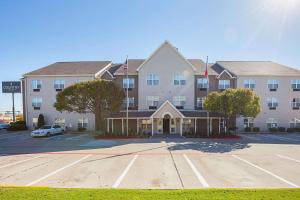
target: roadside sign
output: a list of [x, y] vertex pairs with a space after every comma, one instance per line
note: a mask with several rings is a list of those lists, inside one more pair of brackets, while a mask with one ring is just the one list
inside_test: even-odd
[[2, 93], [21, 93], [21, 82], [19, 81], [3, 81], [2, 84]]

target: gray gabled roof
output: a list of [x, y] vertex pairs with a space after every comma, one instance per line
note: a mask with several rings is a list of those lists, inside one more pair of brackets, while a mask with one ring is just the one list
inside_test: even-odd
[[55, 63], [31, 72], [25, 74], [24, 76], [36, 76], [40, 75], [44, 76], [59, 75], [94, 75], [106, 67], [111, 64], [111, 61], [81, 61], [77, 62], [57, 62]]
[[283, 65], [269, 61], [217, 61], [216, 63], [230, 72], [238, 76], [289, 76], [293, 76], [297, 75], [298, 76], [300, 75], [300, 71], [296, 69]]

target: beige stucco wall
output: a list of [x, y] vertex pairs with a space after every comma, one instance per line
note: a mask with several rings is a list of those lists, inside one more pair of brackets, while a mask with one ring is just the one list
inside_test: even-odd
[[[266, 122], [268, 118], [272, 118], [276, 119], [278, 123], [278, 127], [284, 127], [289, 128], [289, 121], [294, 118], [300, 118], [300, 110], [293, 110], [291, 106], [291, 102], [293, 98], [300, 97], [300, 92], [293, 91], [290, 84], [291, 80], [296, 79], [300, 79], [300, 77], [274, 76], [239, 76], [237, 79], [237, 88], [244, 88], [244, 80], [249, 79], [253, 79], [256, 84], [254, 91], [260, 98], [261, 107], [262, 111], [254, 120], [254, 126], [259, 127], [263, 131], [267, 131], [267, 126]], [[271, 97], [275, 97], [278, 101], [278, 106], [276, 110], [269, 110], [267, 103], [267, 98]], [[279, 81], [279, 88], [274, 92], [269, 91], [267, 84], [268, 80], [272, 80], [270, 79], [274, 79]], [[239, 130], [244, 130], [243, 123], [243, 118], [237, 118], [237, 125], [239, 128]]]
[[[44, 114], [46, 124], [52, 125], [56, 118], [64, 118], [67, 126], [72, 126], [72, 129], [77, 129], [78, 119], [84, 117], [88, 117], [88, 129], [93, 130], [95, 125], [94, 122], [94, 114], [89, 114], [67, 113], [65, 112], [61, 113], [57, 111], [53, 106], [55, 102], [57, 93], [54, 88], [54, 80], [65, 80], [65, 88], [79, 81], [91, 80], [95, 78], [92, 76], [82, 76], [78, 77], [74, 76], [73, 77], [67, 76], [58, 76], [54, 77], [48, 76], [35, 76], [33, 77], [25, 77], [25, 87], [26, 91], [25, 96], [26, 119], [29, 129], [33, 129], [33, 125], [32, 120], [33, 118], [37, 118], [39, 114]], [[32, 106], [32, 99], [35, 97], [42, 97], [42, 106], [40, 110], [34, 110]], [[32, 80], [42, 80], [42, 87], [40, 92], [33, 92], [32, 85], [31, 86]]]
[[[139, 71], [139, 77], [138, 75], [139, 85], [138, 91], [139, 100], [139, 104], [138, 108], [141, 110], [146, 110], [148, 109], [146, 101], [146, 96], [159, 96], [159, 106], [163, 104], [167, 100], [173, 103], [173, 96], [186, 96], [186, 103], [184, 109], [194, 109], [194, 72], [192, 68], [176, 51], [173, 47], [166, 43], [145, 63]], [[173, 83], [174, 73], [184, 74], [186, 79], [186, 85], [182, 86], [175, 86]], [[155, 86], [147, 86], [147, 75], [151, 73], [159, 75], [159, 85]]]

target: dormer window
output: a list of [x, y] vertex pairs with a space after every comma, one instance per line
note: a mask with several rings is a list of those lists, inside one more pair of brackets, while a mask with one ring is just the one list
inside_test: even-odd
[[229, 88], [230, 88], [230, 80], [219, 80], [218, 89], [221, 90], [225, 90]]
[[32, 88], [34, 92], [39, 92], [41, 88], [42, 83], [41, 80], [32, 80]]

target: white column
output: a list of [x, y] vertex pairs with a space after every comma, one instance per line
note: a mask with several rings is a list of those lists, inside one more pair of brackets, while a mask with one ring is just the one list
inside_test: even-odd
[[112, 119], [112, 134], [114, 131], [114, 119]]
[[182, 122], [183, 122], [182, 118], [180, 118], [180, 134], [182, 137]]
[[219, 135], [220, 133], [220, 129], [221, 127], [220, 126], [221, 118], [219, 118]]
[[137, 135], [139, 132], [139, 122], [138, 124], [139, 121], [137, 117], [136, 121], [137, 119]]
[[210, 120], [209, 123], [210, 121], [209, 125], [210, 123], [209, 131], [210, 135], [212, 131], [212, 118], [208, 120]]
[[124, 126], [123, 117], [121, 123], [122, 121], [122, 134], [124, 134]]
[[153, 118], [151, 118], [152, 124], [152, 137], [154, 134], [154, 122]]
[[197, 127], [197, 118], [194, 118], [194, 129], [196, 135]]
[[109, 119], [107, 117], [107, 132], [109, 132]]

